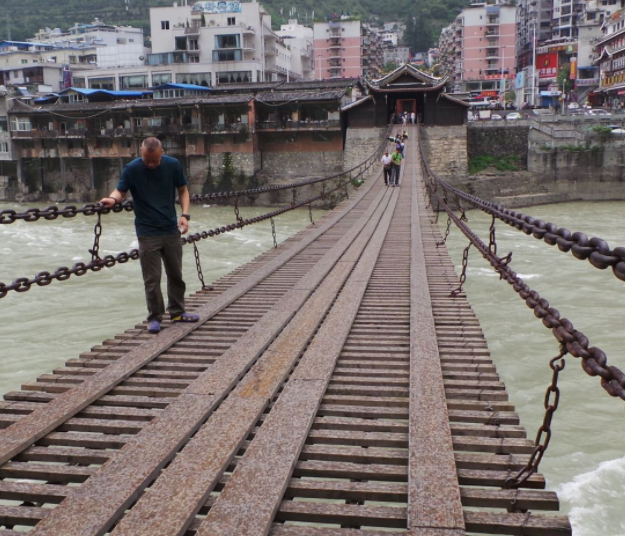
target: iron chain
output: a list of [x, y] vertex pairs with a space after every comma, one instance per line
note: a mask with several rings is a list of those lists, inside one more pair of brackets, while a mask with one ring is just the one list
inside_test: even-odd
[[275, 223], [273, 218], [270, 218], [271, 228], [272, 235], [274, 248], [277, 248], [278, 244], [277, 243], [276, 232], [275, 227]]
[[97, 219], [96, 223], [94, 227], [94, 243], [92, 249], [88, 250], [92, 255], [92, 261], [100, 260], [99, 251], [99, 243], [102, 232], [101, 218], [101, 214], [99, 212], [97, 215]]
[[545, 413], [542, 424], [539, 428], [535, 440], [535, 447], [526, 465], [518, 471], [516, 475], [508, 477], [505, 481], [504, 487], [509, 488], [517, 488], [524, 484], [533, 474], [537, 472], [541, 461], [547, 449], [551, 439], [552, 434], [551, 425], [554, 413], [558, 409], [560, 397], [560, 391], [558, 385], [558, 380], [559, 374], [565, 367], [564, 357], [568, 352], [565, 346], [561, 344], [559, 355], [550, 360], [549, 366], [552, 370], [552, 381], [545, 392], [544, 403]]

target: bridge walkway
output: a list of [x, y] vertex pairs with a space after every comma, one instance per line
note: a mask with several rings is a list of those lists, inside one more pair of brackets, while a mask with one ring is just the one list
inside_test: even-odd
[[189, 299], [189, 308], [202, 317], [198, 325], [174, 324], [152, 337], [142, 324], [96, 347], [6, 396], [0, 414], [0, 536], [36, 535], [193, 536], [223, 535], [336, 536], [511, 534], [546, 536], [572, 533], [567, 517], [534, 512], [559, 509], [556, 494], [545, 490], [544, 477], [534, 474], [521, 490], [503, 489], [504, 480], [524, 465], [533, 449], [496, 372], [478, 322], [464, 294], [450, 297], [459, 282], [422, 194], [416, 138], [410, 138], [401, 188], [386, 188], [379, 177], [306, 230], [215, 283], [215, 290], [198, 292]]

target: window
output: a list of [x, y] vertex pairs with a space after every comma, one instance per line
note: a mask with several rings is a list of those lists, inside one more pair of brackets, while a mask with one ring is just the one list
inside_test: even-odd
[[148, 126], [153, 127], [158, 126], [159, 128], [162, 124], [162, 117], [151, 117], [153, 118], [148, 118]]
[[116, 41], [117, 45], [118, 44], [124, 45], [127, 44], [127, 39], [125, 38], [117, 38]]
[[238, 61], [242, 60], [242, 51], [239, 49], [232, 50], [213, 50], [213, 61], [215, 62], [234, 61]]
[[211, 86], [211, 72], [206, 72], [204, 73], [182, 73], [176, 74], [176, 82], [179, 83], [191, 84], [200, 86], [209, 87]]
[[84, 95], [80, 94], [70, 94], [69, 97], [69, 103], [79, 103], [84, 102]]
[[189, 59], [189, 63], [199, 63], [199, 56], [190, 56]]
[[95, 143], [95, 148], [102, 149], [108, 149], [112, 148], [113, 144], [113, 140], [109, 138], [107, 138], [97, 137]]
[[171, 83], [172, 81], [172, 74], [170, 73], [153, 73], [152, 76], [152, 85], [154, 86], [158, 86], [164, 84]]
[[135, 117], [134, 119], [134, 123], [135, 127], [142, 127], [143, 123], [143, 118], [139, 117]]
[[30, 120], [27, 118], [21, 118], [11, 117], [11, 130], [16, 131], [28, 131], [32, 130], [32, 126]]
[[0, 118], [0, 132], [7, 132], [8, 130], [8, 126], [7, 119], [5, 118]]
[[161, 21], [161, 29], [164, 30], [168, 30], [170, 29], [170, 25], [169, 21]]
[[229, 72], [217, 73], [217, 80], [218, 84], [224, 84], [245, 83], [252, 82], [251, 71], [233, 71]]
[[227, 24], [228, 26], [232, 26], [236, 25], [236, 21], [235, 17], [228, 17], [227, 20]]
[[69, 62], [70, 64], [74, 64], [78, 63], [77, 58], [78, 57], [74, 55], [70, 55], [69, 58]]
[[26, 59], [22, 59], [21, 62], [21, 64], [27, 64], [28, 62], [28, 60]]
[[81, 78], [75, 77], [72, 81], [72, 86], [78, 88], [84, 88], [86, 87], [85, 82], [85, 78]]
[[115, 90], [115, 77], [101, 77], [99, 78], [91, 78], [88, 80], [89, 88], [94, 89], [98, 89]]
[[120, 86], [121, 90], [138, 88], [144, 88], [148, 87], [148, 79], [147, 75], [129, 75], [125, 76], [120, 76]]
[[0, 153], [8, 153], [9, 151], [9, 146], [7, 142], [0, 142]]
[[240, 34], [227, 34], [223, 35], [215, 35], [215, 49], [232, 49], [241, 48], [240, 39]]

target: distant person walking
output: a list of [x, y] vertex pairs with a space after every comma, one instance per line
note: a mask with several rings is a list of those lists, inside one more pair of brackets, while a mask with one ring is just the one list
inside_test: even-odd
[[416, 116], [415, 112], [411, 112], [410, 117], [411, 124], [415, 125]]
[[381, 158], [381, 162], [383, 166], [384, 179], [384, 183], [388, 186], [391, 173], [392, 169], [392, 160], [389, 154], [388, 149]]
[[399, 186], [401, 165], [403, 157], [401, 153], [399, 148], [396, 148], [395, 152], [391, 155], [392, 165], [390, 183], [391, 187]]
[[[139, 244], [140, 262], [143, 276], [148, 313], [148, 332], [158, 334], [165, 309], [160, 284], [163, 264], [167, 277], [168, 310], [173, 322], [196, 322], [200, 319], [198, 315], [186, 313], [184, 299], [186, 287], [182, 277], [182, 251], [181, 234], [188, 233], [190, 217], [189, 213], [190, 199], [187, 180], [184, 175], [181, 164], [174, 158], [164, 155], [161, 143], [157, 138], [151, 137], [142, 142], [141, 156], [125, 166], [116, 189], [107, 197], [100, 200], [101, 204], [109, 208], [122, 201], [128, 191], [132, 193], [135, 215], [135, 226]], [[178, 220], [176, 215], [175, 202], [176, 194], [179, 195], [182, 212]]]
[[406, 126], [407, 122], [407, 114], [405, 111], [402, 115], [402, 125], [405, 126]]

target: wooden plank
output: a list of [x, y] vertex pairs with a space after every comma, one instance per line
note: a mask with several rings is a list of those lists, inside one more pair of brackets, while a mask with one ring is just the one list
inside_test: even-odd
[[[88, 535], [95, 525], [105, 532], [128, 507], [137, 500], [144, 489], [207, 419], [210, 414], [268, 347], [272, 340], [286, 325], [328, 275], [375, 213], [382, 196], [378, 196], [366, 212], [315, 265], [313, 269], [264, 316], [232, 346], [224, 354], [220, 360], [197, 379], [145, 429], [128, 443], [124, 449], [76, 492], [37, 527], [37, 534], [54, 536], [62, 529], [65, 536]], [[259, 416], [268, 402], [270, 393], [248, 399], [252, 415]], [[121, 535], [133, 517], [131, 511], [114, 530]], [[221, 428], [235, 436], [241, 431], [229, 423]], [[244, 426], [253, 426], [255, 419], [249, 423], [245, 419], [240, 423]], [[244, 440], [249, 430], [244, 430], [239, 442]], [[153, 487], [149, 496], [157, 497]], [[230, 449], [230, 456], [234, 456], [236, 449]], [[336, 282], [329, 278], [328, 286]], [[202, 505], [191, 505], [192, 510]], [[147, 525], [151, 519], [143, 519]]]
[[371, 183], [362, 187], [356, 197], [344, 211], [337, 213], [311, 232], [303, 239], [289, 248], [224, 292], [216, 296], [195, 312], [202, 318], [198, 325], [180, 323], [169, 327], [137, 348], [131, 350], [110, 365], [79, 385], [57, 397], [54, 404], [41, 410], [37, 410], [6, 429], [0, 431], [0, 464], [5, 463], [18, 453], [28, 447], [101, 396], [108, 392], [126, 378], [176, 343], [209, 319], [215, 316], [306, 248], [346, 215], [372, 187]]
[[525, 514], [515, 513], [498, 513], [465, 511], [465, 518], [466, 525], [468, 530], [481, 533], [508, 535], [537, 536], [572, 536], [572, 529], [568, 518], [563, 516], [551, 516], [537, 515], [530, 512]]
[[[411, 213], [411, 322], [410, 331], [411, 335], [410, 354], [411, 363], [410, 384], [410, 416], [408, 481], [409, 489], [407, 514], [409, 533], [419, 536], [427, 532], [462, 536], [466, 532], [453, 450], [454, 446], [448, 418], [440, 358], [436, 334], [435, 321], [428, 286], [421, 225], [422, 204], [417, 186], [421, 181], [421, 172], [419, 164], [413, 161], [410, 166], [412, 202]], [[411, 137], [410, 153], [417, 155], [416, 141]]]
[[228, 484], [200, 526], [196, 536], [237, 536], [241, 534], [264, 536], [268, 532], [311, 426], [319, 420], [314, 417], [351, 328], [388, 231], [398, 195], [390, 195], [389, 205], [380, 221], [373, 222], [360, 248], [351, 248], [345, 256], [350, 262], [359, 261], [356, 266], [340, 293], [317, 334], [310, 344], [286, 387], [234, 472]]

